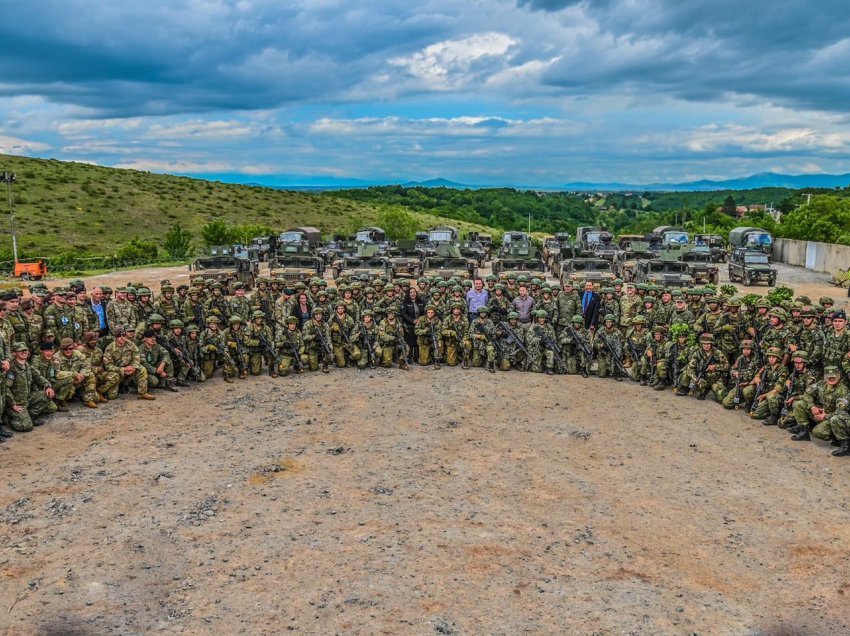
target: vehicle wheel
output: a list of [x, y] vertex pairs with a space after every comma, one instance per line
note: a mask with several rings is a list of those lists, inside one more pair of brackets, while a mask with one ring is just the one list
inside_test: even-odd
[[22, 281], [26, 282], [30, 281], [30, 274], [27, 272], [23, 272], [20, 277]]
[[776, 283], [776, 279], [774, 278], [770, 278], [769, 281], [769, 287], [774, 287]]
[[713, 275], [711, 278], [711, 283], [715, 284], [715, 285], [719, 284], [719, 271], [718, 273]]
[[751, 286], [752, 282], [751, 278], [748, 274], [744, 274], [743, 278], [742, 279], [744, 285], [747, 286]]
[[728, 277], [730, 282], [735, 282], [736, 279], [734, 275], [733, 274], [732, 269], [730, 268], [728, 273]]

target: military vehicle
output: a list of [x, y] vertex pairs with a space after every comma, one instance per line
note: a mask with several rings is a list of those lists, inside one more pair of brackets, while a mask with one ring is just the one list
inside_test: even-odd
[[455, 244], [458, 240], [459, 234], [457, 229], [451, 226], [438, 226], [428, 230], [428, 238], [430, 243], [435, 246], [446, 244]]
[[561, 264], [565, 260], [577, 258], [594, 258], [593, 252], [585, 249], [580, 243], [568, 241], [561, 244], [559, 250], [550, 254], [549, 258], [546, 264], [551, 272], [556, 278], [560, 278]]
[[490, 234], [482, 233], [475, 231], [471, 231], [466, 234], [465, 239], [469, 241], [476, 241], [482, 245], [486, 253], [485, 260], [488, 261], [492, 258], [492, 237]]
[[278, 236], [263, 236], [259, 237], [254, 237], [251, 242], [251, 245], [257, 250], [259, 262], [268, 262], [272, 256], [276, 251], [278, 239]]
[[694, 281], [688, 270], [688, 264], [669, 258], [663, 259], [641, 260], [635, 265], [634, 282], [661, 285], [667, 287], [688, 287], [693, 285]]
[[729, 282], [740, 281], [747, 287], [757, 282], [766, 282], [770, 288], [776, 285], [777, 270], [770, 267], [769, 257], [763, 251], [737, 248], [732, 251], [728, 261]]
[[562, 286], [566, 281], [570, 281], [574, 284], [582, 284], [586, 281], [591, 281], [598, 284], [605, 283], [613, 281], [616, 277], [612, 269], [612, 262], [608, 260], [599, 258], [575, 258], [573, 259], [566, 259], [561, 262], [559, 277]]
[[518, 231], [514, 231], [512, 232], [505, 232], [502, 237], [502, 244], [497, 255], [501, 256], [508, 253], [513, 245], [522, 244], [530, 244], [531, 240], [526, 232]]
[[310, 226], [292, 228], [280, 233], [277, 238], [279, 243], [283, 244], [300, 243], [306, 243], [312, 249], [316, 249], [322, 242], [321, 231], [317, 228]]
[[589, 249], [592, 244], [599, 242], [599, 236], [603, 230], [602, 228], [595, 226], [581, 226], [576, 228], [576, 242]]
[[235, 255], [232, 246], [211, 246], [208, 256], [198, 258], [189, 266], [190, 274], [190, 285], [200, 280], [206, 282], [213, 280], [221, 283], [225, 288], [228, 294], [234, 293], [234, 286], [236, 282], [243, 283], [248, 290], [252, 290], [259, 275], [259, 260], [240, 258]]
[[396, 246], [389, 248], [388, 257], [390, 261], [394, 278], [418, 278], [422, 270], [422, 262], [426, 255], [425, 250], [418, 248], [415, 240], [398, 240]]
[[325, 263], [323, 258], [314, 254], [302, 244], [288, 244], [280, 246], [278, 254], [270, 262], [270, 277], [275, 278], [281, 278], [289, 283], [304, 282], [314, 277], [322, 277], [325, 270]]
[[500, 256], [492, 261], [492, 273], [505, 281], [509, 274], [520, 272], [538, 273], [541, 278], [545, 278], [546, 268], [535, 245], [529, 242], [512, 241], [506, 249], [503, 244]]
[[613, 261], [619, 251], [619, 245], [613, 241], [614, 237], [610, 232], [604, 232], [604, 231], [599, 234], [599, 241], [595, 243], [591, 244], [592, 251], [596, 257]]
[[429, 277], [441, 277], [447, 280], [453, 277], [461, 279], [473, 278], [477, 277], [477, 268], [474, 262], [462, 256], [456, 246], [445, 244], [437, 246], [437, 255], [425, 257], [422, 267], [422, 276]]
[[486, 251], [480, 243], [476, 241], [462, 241], [457, 245], [461, 255], [466, 258], [474, 261], [477, 267], [483, 268], [486, 260]]
[[651, 233], [650, 243], [658, 242], [663, 250], [669, 247], [680, 247], [690, 244], [688, 233], [686, 231], [674, 226], [657, 226]]
[[360, 244], [381, 244], [386, 242], [386, 234], [384, 230], [378, 227], [366, 227], [357, 231], [354, 238], [354, 242]]
[[635, 272], [638, 261], [656, 259], [656, 253], [650, 250], [648, 242], [633, 241], [629, 243], [629, 248], [619, 251], [613, 261], [613, 270], [618, 278], [626, 282], [633, 282], [635, 277]]
[[714, 234], [694, 234], [694, 244], [698, 246], [703, 245], [708, 247], [714, 262], [726, 262], [727, 254], [726, 243], [722, 236]]
[[620, 249], [623, 250], [636, 249], [632, 247], [632, 243], [646, 243], [646, 239], [643, 235], [629, 234], [622, 234], [617, 239], [617, 243]]
[[335, 261], [332, 266], [332, 273], [337, 284], [345, 283], [354, 276], [360, 277], [365, 275], [371, 280], [378, 277], [383, 277], [392, 281], [392, 265], [387, 257], [378, 255], [376, 246], [362, 246], [356, 255], [343, 257]]
[[689, 272], [696, 284], [704, 284], [711, 283], [715, 285], [719, 283], [719, 269], [711, 254], [710, 250], [705, 246], [695, 246], [693, 249], [681, 252], [678, 256], [678, 260], [686, 264]]
[[760, 251], [766, 254], [772, 255], [773, 236], [765, 230], [760, 228], [742, 226], [734, 228], [729, 234], [729, 245], [733, 248], [740, 248]]

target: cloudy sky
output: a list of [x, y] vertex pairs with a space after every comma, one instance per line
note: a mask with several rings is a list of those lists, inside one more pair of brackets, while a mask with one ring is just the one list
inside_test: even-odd
[[787, 173], [850, 172], [850, 14], [844, 2], [788, 0], [685, 2], [681, 0], [535, 0], [493, 1], [423, 0], [419, 2], [340, 0], [32, 0], [0, 3], [0, 152], [98, 163], [104, 165], [274, 184], [350, 181], [393, 182], [443, 177], [466, 183], [553, 186], [571, 181], [663, 182], [743, 176], [768, 170]]

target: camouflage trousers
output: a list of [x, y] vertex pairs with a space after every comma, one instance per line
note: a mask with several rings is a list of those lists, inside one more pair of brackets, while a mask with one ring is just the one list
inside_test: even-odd
[[471, 362], [473, 366], [478, 367], [495, 363], [496, 355], [496, 351], [494, 345], [489, 342], [481, 340], [473, 340]]
[[298, 359], [301, 371], [296, 370], [296, 359], [294, 354], [290, 351], [287, 351], [279, 355], [279, 364], [277, 370], [278, 374], [285, 376], [287, 376], [294, 372], [301, 372], [307, 366], [309, 361], [306, 353], [299, 356]]
[[750, 416], [754, 419], [764, 419], [770, 416], [778, 416], [782, 406], [782, 395], [772, 393], [763, 399], [760, 399], [758, 403], [754, 404], [750, 412]]
[[48, 415], [56, 412], [57, 408], [56, 404], [41, 390], [36, 390], [31, 393], [24, 409], [19, 413], [13, 410], [11, 403], [7, 403], [5, 409], [4, 418], [9, 427], [13, 430], [19, 432], [27, 432], [32, 430], [34, 426], [33, 419], [41, 415]]
[[838, 411], [818, 424], [811, 432], [812, 437], [826, 441], [830, 441], [833, 438], [838, 441], [845, 441], [850, 439], [850, 414], [845, 411]]
[[[727, 395], [727, 390], [723, 379], [719, 373], [708, 373], [696, 383], [694, 392], [700, 394], [707, 394], [709, 391], [713, 393], [715, 399], [718, 403], [722, 403], [723, 398]], [[692, 378], [689, 372], [686, 370], [682, 372], [679, 384], [679, 389], [689, 389], [691, 384]]]
[[406, 363], [407, 349], [404, 345], [404, 353], [399, 353], [399, 348], [397, 342], [396, 343], [390, 344], [385, 343], [379, 347], [381, 352], [380, 356], [381, 364], [384, 368], [391, 368], [394, 363]]
[[97, 391], [100, 395], [109, 399], [109, 395], [114, 394], [117, 398], [118, 388], [121, 381], [121, 375], [117, 372], [104, 370], [95, 372], [95, 376]]
[[622, 373], [617, 370], [613, 357], [610, 353], [600, 351], [597, 356], [597, 376], [601, 378], [610, 377], [621, 377]]
[[114, 400], [118, 397], [119, 387], [131, 387], [135, 386], [139, 394], [144, 394], [148, 392], [148, 375], [147, 370], [142, 366], [138, 366], [132, 375], [124, 375], [123, 372], [119, 375], [119, 381], [109, 393], [105, 395], [106, 398]]
[[333, 364], [334, 360], [332, 356], [327, 354], [321, 347], [318, 346], [312, 347], [307, 351], [307, 363], [310, 371], [314, 371], [318, 370], [320, 364], [324, 367]]
[[460, 344], [455, 338], [449, 338], [444, 341], [445, 362], [449, 366], [456, 366], [460, 361], [468, 364], [470, 353], [470, 344], [468, 340], [461, 341]]
[[530, 348], [529, 352], [531, 355], [528, 367], [530, 371], [538, 373], [555, 369], [554, 368], [554, 355], [552, 351], [548, 349], [542, 349]]
[[377, 367], [381, 362], [381, 347], [376, 343], [372, 343], [372, 358], [370, 361], [370, 354], [365, 345], [361, 349], [361, 353], [360, 357], [357, 361], [357, 367], [360, 369], [365, 369], [371, 364]]
[[259, 349], [251, 349], [248, 354], [248, 368], [251, 375], [258, 376], [261, 374], [264, 367], [268, 367], [270, 374], [274, 366], [274, 359], [268, 354]]
[[361, 358], [362, 353], [358, 345], [353, 343], [349, 345], [347, 344], [339, 344], [333, 343], [332, 348], [335, 363], [337, 367], [342, 368], [348, 366], [348, 364], [358, 362]]
[[81, 381], [75, 381], [75, 374], [68, 371], [60, 371], [52, 385], [55, 392], [55, 400], [67, 401], [71, 400], [79, 391], [83, 400], [88, 401], [97, 402], [98, 400], [96, 377], [93, 372], [84, 373]]
[[[741, 395], [739, 407], [742, 408], [751, 403], [755, 394], [755, 386], [751, 385], [748, 385], [741, 388]], [[721, 403], [725, 409], [733, 409], [735, 405], [734, 401], [737, 394], [735, 386], [733, 386], [726, 394]]]
[[526, 369], [526, 362], [525, 355], [518, 349], [514, 351], [508, 351], [501, 358], [498, 365], [501, 370], [507, 371], [513, 368], [518, 370], [525, 371]]
[[[236, 367], [229, 361], [225, 360], [222, 369], [224, 378], [232, 378], [238, 375], [241, 376], [249, 371], [250, 361], [248, 353], [243, 353], [241, 361], [239, 358], [239, 354], [235, 350], [231, 350], [230, 354], [231, 356], [232, 362], [236, 363]], [[239, 367], [240, 361], [241, 363], [241, 368]]]
[[[430, 337], [423, 337], [418, 337], [419, 359], [418, 361], [420, 365], [426, 366], [433, 363], [433, 344]], [[438, 361], [443, 359], [443, 349], [442, 344], [438, 338], [437, 341], [437, 359]]]

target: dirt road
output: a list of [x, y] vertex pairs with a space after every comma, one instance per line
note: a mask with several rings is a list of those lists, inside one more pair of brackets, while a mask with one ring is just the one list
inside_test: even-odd
[[474, 370], [417, 368], [409, 372], [348, 370], [289, 379], [254, 378], [229, 386], [218, 379], [149, 404], [126, 398], [93, 412], [76, 409], [0, 447], [0, 633], [56, 633], [358, 633], [467, 634], [476, 633], [768, 634], [782, 626], [802, 634], [847, 634], [850, 628], [846, 605], [850, 587], [848, 503], [850, 462], [830, 457], [826, 446], [789, 441], [787, 434], [711, 404], [613, 381]]

